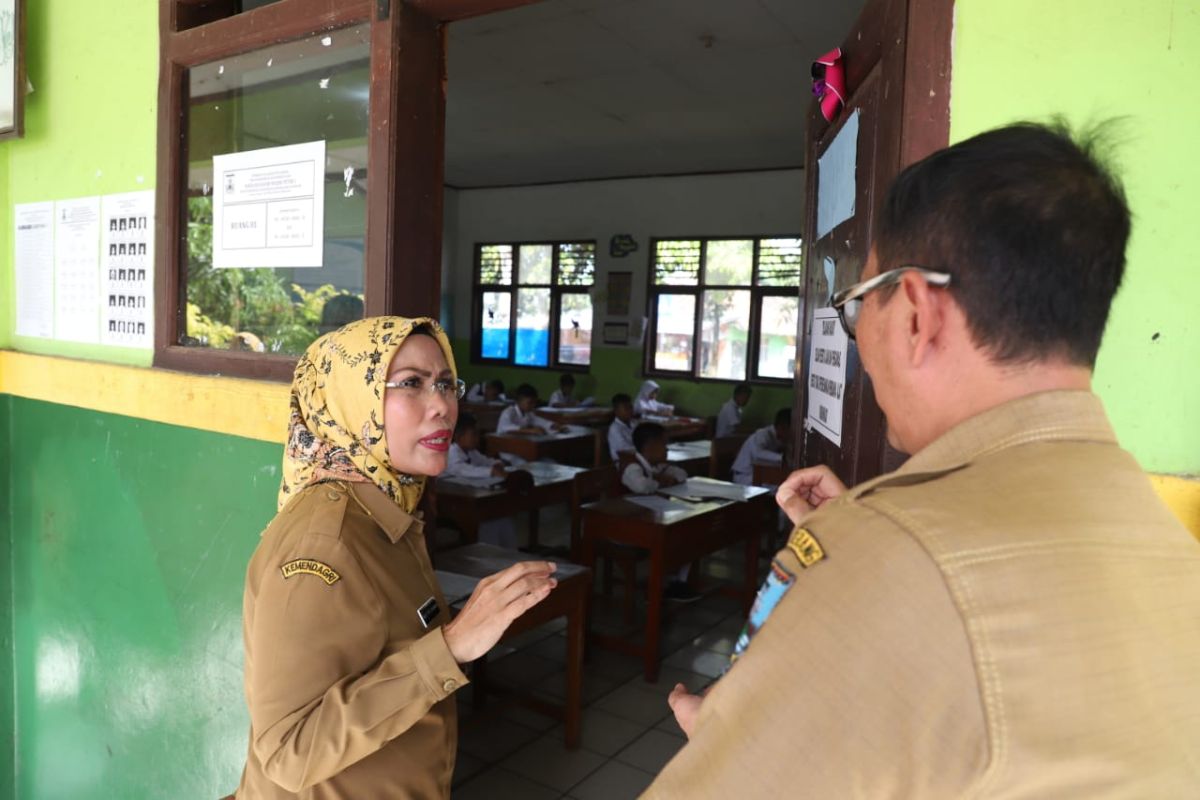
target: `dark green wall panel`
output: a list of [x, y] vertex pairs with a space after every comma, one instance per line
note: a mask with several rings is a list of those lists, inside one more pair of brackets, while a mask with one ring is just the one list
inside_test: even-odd
[[12, 579], [16, 682], [17, 798], [219, 797], [235, 788], [246, 747], [247, 721], [242, 693], [241, 595], [245, 564], [273, 510], [279, 475], [280, 447], [266, 443], [16, 398], [4, 398], [11, 429], [11, 473]]

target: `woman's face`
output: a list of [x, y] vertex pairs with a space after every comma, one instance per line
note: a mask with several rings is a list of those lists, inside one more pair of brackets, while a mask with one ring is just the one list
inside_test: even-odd
[[[408, 337], [394, 356], [388, 370], [388, 381], [400, 384], [397, 388], [385, 388], [384, 409], [384, 424], [389, 462], [396, 471], [413, 475], [435, 476], [445, 469], [458, 409], [458, 400], [453, 389], [455, 378], [438, 343], [431, 336], [416, 334]], [[443, 382], [451, 388], [445, 393], [431, 392], [429, 387], [436, 382]]]

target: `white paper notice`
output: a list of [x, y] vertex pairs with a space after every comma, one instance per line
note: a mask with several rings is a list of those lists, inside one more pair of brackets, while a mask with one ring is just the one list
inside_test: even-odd
[[855, 212], [857, 146], [859, 130], [859, 110], [855, 109], [847, 119], [834, 139], [818, 159], [818, 194], [817, 239], [822, 238], [840, 223], [854, 216]]
[[213, 233], [213, 268], [282, 267], [321, 267], [323, 263], [323, 229], [325, 144], [324, 140], [313, 142], [214, 156]]
[[16, 335], [50, 338], [54, 335], [53, 315], [54, 245], [54, 202], [41, 202], [14, 205], [14, 237], [16, 293]]
[[840, 448], [843, 416], [843, 400], [848, 349], [848, 338], [840, 323], [836, 310], [830, 307], [817, 309], [813, 317], [808, 377], [808, 402], [806, 426], [818, 431]]
[[99, 337], [100, 201], [99, 196], [59, 201], [55, 205], [55, 248], [54, 252], [55, 276], [55, 339], [97, 344]]
[[101, 226], [101, 339], [104, 344], [146, 348], [153, 347], [154, 191], [132, 192], [102, 197]]

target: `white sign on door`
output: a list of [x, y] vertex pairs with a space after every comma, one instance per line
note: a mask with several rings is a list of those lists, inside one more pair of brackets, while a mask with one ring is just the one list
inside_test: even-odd
[[837, 311], [831, 307], [816, 309], [813, 316], [808, 376], [808, 403], [806, 427], [817, 431], [840, 448], [841, 441], [848, 338], [838, 318]]
[[213, 268], [294, 267], [321, 267], [323, 262], [323, 231], [325, 142], [320, 141], [213, 156]]

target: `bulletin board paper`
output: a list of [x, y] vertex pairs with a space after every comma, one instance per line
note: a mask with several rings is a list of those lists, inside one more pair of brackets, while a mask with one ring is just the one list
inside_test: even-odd
[[813, 316], [808, 375], [808, 402], [806, 427], [817, 431], [840, 448], [841, 444], [848, 338], [838, 319], [837, 311], [831, 307], [816, 309]]
[[55, 202], [54, 282], [55, 286], [55, 339], [85, 343], [98, 343], [100, 326], [99, 315], [100, 226], [101, 203], [100, 197], [94, 196]]
[[853, 217], [855, 213], [857, 147], [858, 140], [860, 111], [856, 109], [849, 116], [836, 136], [818, 160], [817, 187], [817, 239], [822, 238], [841, 223]]
[[54, 202], [39, 202], [14, 205], [14, 227], [16, 298], [16, 319], [15, 334], [22, 336], [53, 338], [54, 331]]
[[102, 200], [101, 227], [101, 341], [105, 344], [129, 347], [152, 348], [153, 342], [154, 191], [145, 191], [104, 196]]

